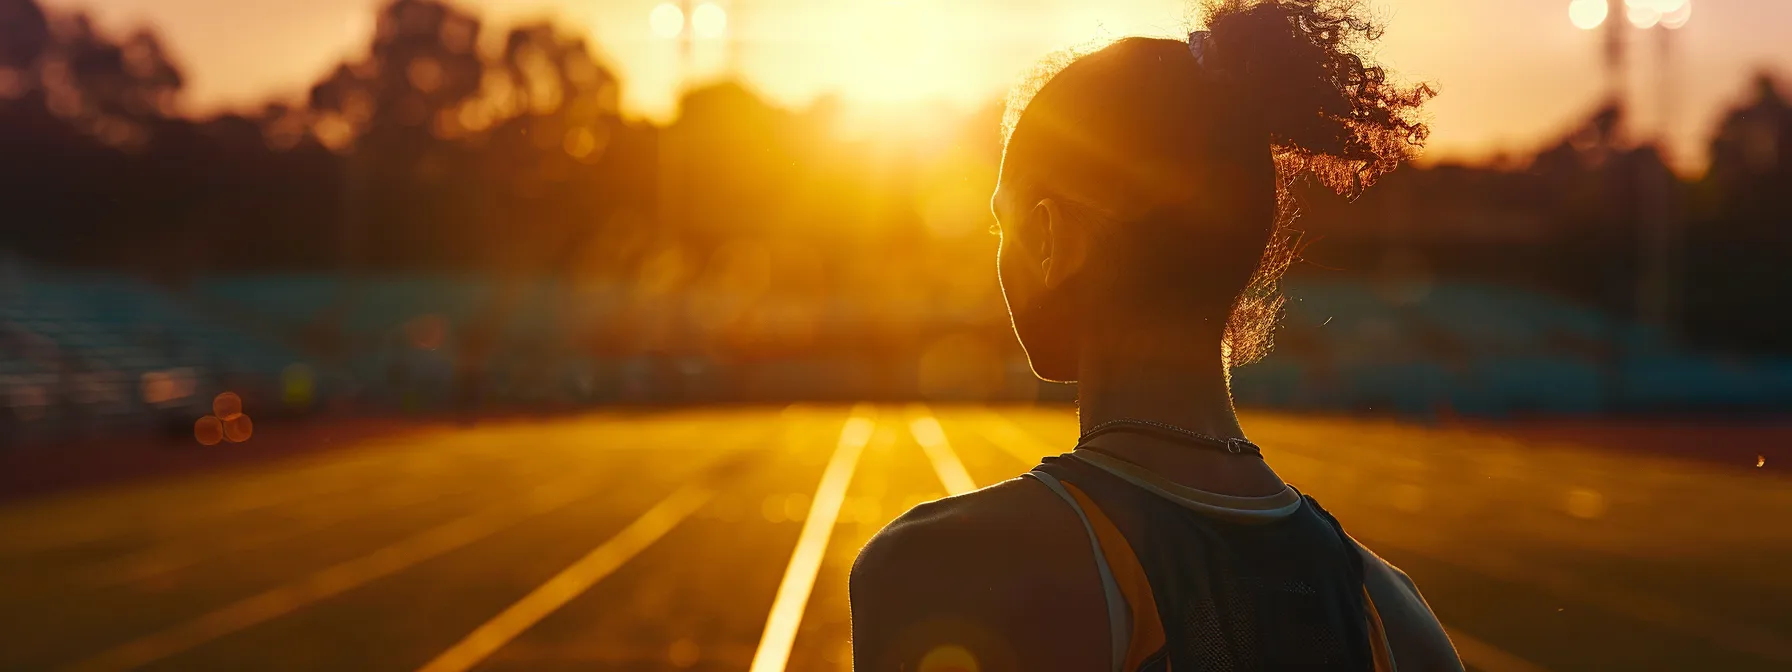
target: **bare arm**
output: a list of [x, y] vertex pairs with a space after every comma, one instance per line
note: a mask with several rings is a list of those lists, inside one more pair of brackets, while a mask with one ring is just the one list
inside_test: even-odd
[[1463, 666], [1444, 629], [1408, 575], [1357, 542], [1357, 547], [1364, 560], [1364, 583], [1381, 616], [1396, 666], [1405, 669], [1436, 670], [1464, 670]]

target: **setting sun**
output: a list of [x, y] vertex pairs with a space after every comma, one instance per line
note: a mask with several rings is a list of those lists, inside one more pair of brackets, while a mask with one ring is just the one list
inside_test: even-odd
[[[698, 4], [690, 17], [695, 39], [689, 61], [681, 63], [675, 52], [680, 20], [670, 2], [653, 9], [656, 40], [643, 45], [661, 57], [640, 87], [627, 92], [635, 108], [657, 119], [673, 113], [673, 91], [678, 80], [702, 83], [729, 71], [742, 73], [757, 91], [783, 104], [801, 107], [822, 96], [835, 97], [848, 107], [858, 109], [943, 103], [964, 110], [993, 101], [1044, 54], [1065, 47], [1125, 35], [1181, 35], [1193, 19], [1186, 6], [1173, 0], [1152, 0], [1091, 7], [1038, 6], [1022, 18], [998, 4], [941, 0], [859, 0], [851, 2], [731, 3]], [[726, 9], [725, 30], [706, 28], [706, 8]]]

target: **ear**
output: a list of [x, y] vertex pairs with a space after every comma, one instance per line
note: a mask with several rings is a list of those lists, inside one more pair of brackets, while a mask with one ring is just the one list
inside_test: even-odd
[[1079, 272], [1087, 259], [1089, 243], [1089, 234], [1082, 221], [1069, 219], [1060, 203], [1052, 198], [1045, 198], [1036, 205], [1032, 216], [1039, 220], [1043, 232], [1042, 275], [1046, 287], [1055, 288]]

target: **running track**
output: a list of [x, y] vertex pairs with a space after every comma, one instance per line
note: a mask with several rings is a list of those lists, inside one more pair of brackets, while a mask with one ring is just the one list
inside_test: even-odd
[[[1072, 442], [1076, 423], [1068, 409], [889, 405], [629, 412], [385, 434], [346, 448], [10, 502], [0, 515], [0, 669], [161, 670], [846, 670], [849, 664], [846, 579], [855, 551], [884, 523], [918, 502], [1010, 478]], [[1357, 537], [1413, 575], [1473, 668], [1487, 671], [1792, 669], [1792, 485], [1781, 471], [1615, 452], [1479, 429], [1420, 427], [1381, 421], [1256, 414], [1245, 423], [1283, 477], [1322, 500]]]

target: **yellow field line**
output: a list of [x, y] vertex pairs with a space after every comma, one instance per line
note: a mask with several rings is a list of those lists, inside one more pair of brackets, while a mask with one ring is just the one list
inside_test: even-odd
[[105, 651], [67, 667], [71, 670], [122, 670], [138, 668], [224, 636], [276, 618], [467, 545], [533, 517], [551, 512], [591, 495], [588, 479], [580, 476], [533, 490], [525, 500], [482, 510], [449, 521], [380, 548], [368, 554], [321, 569], [300, 580], [259, 593], [170, 628], [150, 634]]
[[824, 471], [791, 558], [774, 599], [762, 636], [750, 667], [750, 672], [782, 672], [786, 666], [808, 600], [857, 463], [875, 428], [871, 407], [859, 406], [841, 429], [836, 448]]
[[950, 444], [940, 424], [924, 405], [914, 405], [909, 412], [914, 415], [909, 424], [911, 434], [923, 449], [933, 466], [942, 484], [950, 495], [957, 495], [976, 489], [975, 483]]
[[476, 629], [459, 642], [420, 668], [421, 672], [459, 672], [469, 669], [611, 573], [666, 534], [710, 499], [715, 492], [703, 486], [691, 485], [675, 491], [617, 534]]

